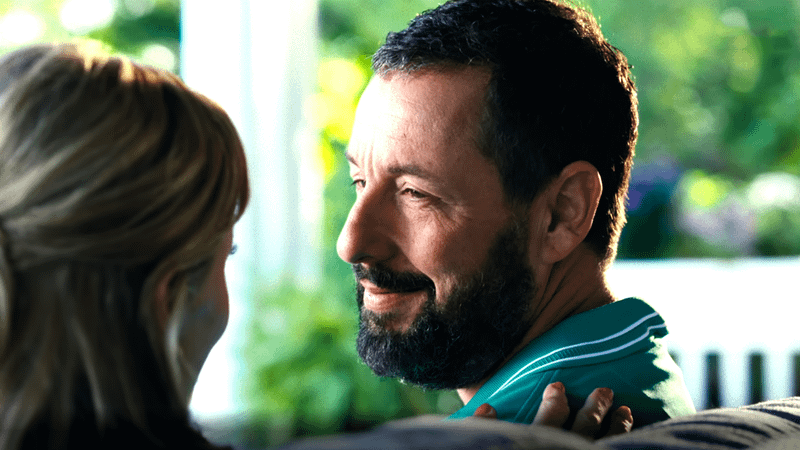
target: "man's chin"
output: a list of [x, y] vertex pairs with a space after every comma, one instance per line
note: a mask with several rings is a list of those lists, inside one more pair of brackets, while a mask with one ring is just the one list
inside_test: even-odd
[[389, 312], [378, 314], [372, 311], [362, 307], [361, 312], [361, 327], [367, 329], [371, 334], [392, 333], [401, 333], [407, 330], [408, 327], [404, 326], [405, 319], [404, 315], [393, 312]]
[[[410, 332], [393, 332], [382, 327], [374, 328], [362, 321], [357, 340], [358, 354], [377, 376], [397, 378], [404, 382], [416, 385], [426, 389], [456, 389], [474, 384], [485, 378], [489, 371], [495, 368], [502, 358], [487, 360], [485, 352], [473, 359], [472, 348], [456, 346], [446, 348], [447, 339], [420, 340], [417, 324]], [[440, 346], [435, 343], [440, 341], [445, 346]], [[440, 331], [445, 327], [437, 327]]]

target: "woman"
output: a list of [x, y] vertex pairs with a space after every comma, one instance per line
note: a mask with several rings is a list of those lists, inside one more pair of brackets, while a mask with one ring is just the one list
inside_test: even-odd
[[206, 448], [211, 446], [188, 424], [188, 403], [200, 366], [227, 323], [227, 294], [223, 270], [231, 245], [231, 229], [247, 204], [249, 193], [244, 153], [231, 121], [219, 106], [187, 88], [175, 75], [119, 57], [106, 56], [86, 44], [35, 45], [0, 58], [0, 421], [0, 448], [69, 448], [97, 444], [129, 447]]

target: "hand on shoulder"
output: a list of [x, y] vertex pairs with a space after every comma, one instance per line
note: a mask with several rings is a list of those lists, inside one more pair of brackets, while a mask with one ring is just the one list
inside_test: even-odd
[[[613, 390], [606, 388], [597, 388], [589, 396], [583, 406], [577, 413], [574, 421], [568, 430], [590, 439], [594, 439], [626, 433], [630, 431], [633, 425], [633, 418], [630, 409], [626, 406], [621, 406], [612, 412], [611, 407], [613, 403]], [[570, 412], [564, 387], [562, 383], [556, 382], [547, 386], [544, 391], [541, 405], [532, 424], [560, 428], [564, 428], [570, 416]], [[494, 408], [486, 402], [475, 410], [474, 417], [496, 419], [497, 414]]]

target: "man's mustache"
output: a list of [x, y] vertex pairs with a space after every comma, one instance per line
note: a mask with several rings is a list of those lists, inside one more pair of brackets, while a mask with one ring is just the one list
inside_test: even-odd
[[365, 279], [379, 288], [399, 293], [426, 290], [435, 294], [435, 285], [433, 281], [425, 275], [406, 272], [397, 272], [383, 267], [377, 266], [366, 268], [361, 264], [355, 264], [352, 266], [357, 281]]

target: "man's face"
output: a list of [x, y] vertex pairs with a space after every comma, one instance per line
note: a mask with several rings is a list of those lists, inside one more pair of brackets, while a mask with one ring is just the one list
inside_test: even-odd
[[[355, 265], [362, 321], [358, 350], [367, 363], [381, 375], [396, 376], [431, 387], [456, 388], [481, 380], [460, 378], [468, 368], [461, 365], [480, 360], [479, 373], [465, 374], [479, 377], [505, 358], [522, 337], [528, 322], [527, 303], [531, 300], [533, 286], [527, 259], [527, 228], [516, 221], [505, 201], [497, 168], [477, 148], [478, 126], [489, 75], [485, 69], [469, 68], [456, 71], [426, 72], [373, 79], [360, 100], [348, 153], [357, 198], [336, 245], [341, 258]], [[488, 359], [478, 357], [477, 353], [492, 354]]]

